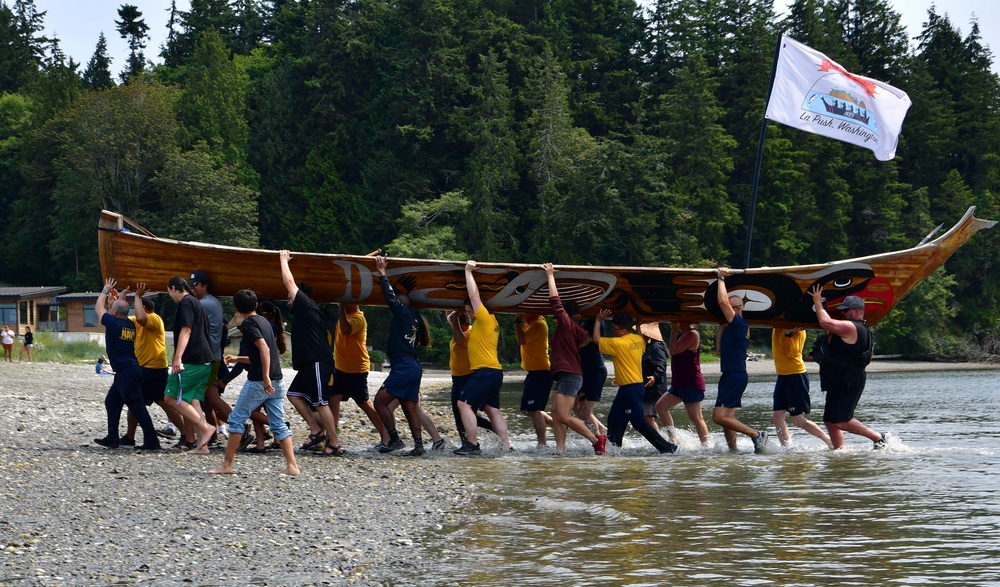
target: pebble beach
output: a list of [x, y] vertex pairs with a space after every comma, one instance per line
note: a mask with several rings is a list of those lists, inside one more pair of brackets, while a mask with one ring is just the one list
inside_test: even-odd
[[[421, 536], [462, 520], [464, 506], [475, 494], [475, 469], [490, 461], [455, 457], [448, 450], [413, 459], [370, 451], [379, 438], [354, 403], [344, 404], [341, 441], [349, 457], [329, 458], [301, 453], [299, 478], [274, 474], [285, 465], [279, 451], [237, 455], [234, 475], [212, 476], [205, 472], [221, 463], [222, 449], [214, 449], [210, 455], [188, 455], [166, 450], [154, 453], [98, 448], [92, 440], [106, 434], [103, 398], [113, 378], [95, 375], [92, 366], [51, 363], [15, 364], [0, 364], [0, 533], [0, 584], [29, 585], [396, 585], [402, 570], [434, 563], [421, 545]], [[997, 368], [996, 365], [874, 361], [869, 371]], [[445, 393], [451, 381], [446, 372], [427, 371], [423, 383], [425, 394]], [[430, 414], [452, 446], [457, 443], [450, 413], [432, 409]], [[748, 362], [751, 377], [770, 377], [774, 371], [770, 359]], [[288, 405], [296, 446], [306, 438], [307, 430]], [[386, 374], [373, 371], [368, 384], [373, 394]], [[717, 363], [703, 366], [707, 380], [717, 380]], [[159, 428], [166, 420], [155, 405], [150, 412]], [[239, 379], [223, 397], [235, 402]], [[399, 412], [403, 440], [411, 445]], [[294, 373], [285, 369], [286, 384]]]

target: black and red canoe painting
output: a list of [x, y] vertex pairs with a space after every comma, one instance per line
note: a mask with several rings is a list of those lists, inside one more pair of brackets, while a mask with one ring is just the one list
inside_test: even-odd
[[[955, 226], [935, 240], [905, 250], [821, 264], [736, 270], [726, 281], [729, 291], [744, 298], [744, 315], [752, 325], [816, 328], [816, 320], [808, 290], [817, 283], [823, 286], [826, 306], [831, 307], [850, 294], [864, 298], [868, 323], [873, 325], [886, 316], [893, 306], [980, 230], [994, 226], [995, 222], [975, 218], [973, 206]], [[153, 290], [163, 290], [171, 276], [187, 277], [193, 269], [202, 269], [210, 275], [212, 291], [216, 296], [227, 296], [247, 287], [265, 298], [286, 299], [280, 272], [278, 251], [240, 248], [161, 238], [128, 229], [123, 215], [103, 210], [99, 224], [99, 244], [102, 273], [124, 285], [144, 283]], [[633, 314], [637, 319], [661, 321], [722, 322], [723, 316], [716, 302], [716, 270], [697, 268], [557, 266], [556, 280], [561, 298], [576, 300], [584, 314], [594, 314], [600, 307]], [[311, 284], [316, 302], [348, 302], [365, 306], [384, 305], [372, 256], [293, 252], [289, 266], [297, 281]], [[475, 275], [485, 305], [494, 313], [550, 313], [546, 272], [537, 264], [479, 263]], [[464, 261], [390, 258], [387, 273], [394, 288], [408, 294], [415, 308], [459, 309], [465, 296]]]

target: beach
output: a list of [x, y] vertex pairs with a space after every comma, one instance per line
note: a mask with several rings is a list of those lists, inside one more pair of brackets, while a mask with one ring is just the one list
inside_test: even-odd
[[[353, 402], [344, 406], [341, 436], [347, 459], [300, 455], [301, 477], [291, 478], [273, 474], [284, 466], [280, 453], [237, 454], [234, 476], [212, 476], [205, 472], [222, 461], [221, 449], [209, 455], [187, 455], [169, 451], [149, 453], [98, 448], [91, 440], [107, 433], [103, 398], [113, 378], [95, 375], [92, 366], [49, 363], [0, 365], [0, 534], [3, 555], [0, 576], [7, 583], [33, 585], [160, 584], [236, 585], [391, 584], [402, 569], [422, 564], [421, 538], [426, 532], [460, 523], [477, 489], [474, 465], [445, 451], [414, 459], [369, 451], [378, 438]], [[868, 371], [995, 369], [997, 365], [874, 361]], [[423, 381], [426, 394], [442, 393], [451, 383], [446, 371], [428, 371]], [[450, 412], [432, 408], [431, 415], [452, 445], [458, 444]], [[770, 359], [749, 362], [752, 378], [767, 378], [774, 373]], [[299, 445], [308, 432], [289, 406], [287, 416]], [[372, 372], [369, 386], [373, 393], [386, 373]], [[708, 380], [717, 377], [717, 363], [703, 366]], [[155, 405], [150, 412], [159, 427], [166, 421]], [[223, 397], [233, 403], [239, 386], [231, 386]], [[409, 446], [409, 436], [400, 412], [399, 430]], [[286, 383], [294, 372], [285, 370]]]

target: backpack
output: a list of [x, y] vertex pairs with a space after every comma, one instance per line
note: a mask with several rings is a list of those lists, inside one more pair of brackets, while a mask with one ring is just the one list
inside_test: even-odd
[[[812, 347], [811, 352], [812, 360], [820, 365], [826, 362], [848, 362], [841, 360], [831, 361], [829, 354], [829, 343], [832, 335], [828, 334], [817, 338]], [[867, 333], [867, 337], [868, 341], [865, 349], [857, 358], [857, 363], [863, 366], [869, 365], [874, 353], [875, 334], [867, 326], [863, 321], [854, 321], [858, 327], [859, 335], [863, 332]]]

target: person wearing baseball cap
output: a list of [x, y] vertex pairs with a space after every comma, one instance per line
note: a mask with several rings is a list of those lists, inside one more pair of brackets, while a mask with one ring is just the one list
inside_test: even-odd
[[822, 286], [817, 284], [807, 292], [812, 298], [819, 326], [829, 333], [828, 356], [820, 365], [820, 386], [827, 394], [823, 418], [835, 450], [844, 447], [844, 433], [848, 432], [866, 437], [873, 442], [875, 450], [886, 447], [886, 436], [869, 428], [853, 417], [866, 383], [866, 368], [873, 344], [873, 335], [864, 320], [865, 305], [863, 299], [857, 296], [848, 296], [835, 308], [843, 313], [843, 319], [833, 319], [823, 305]]

